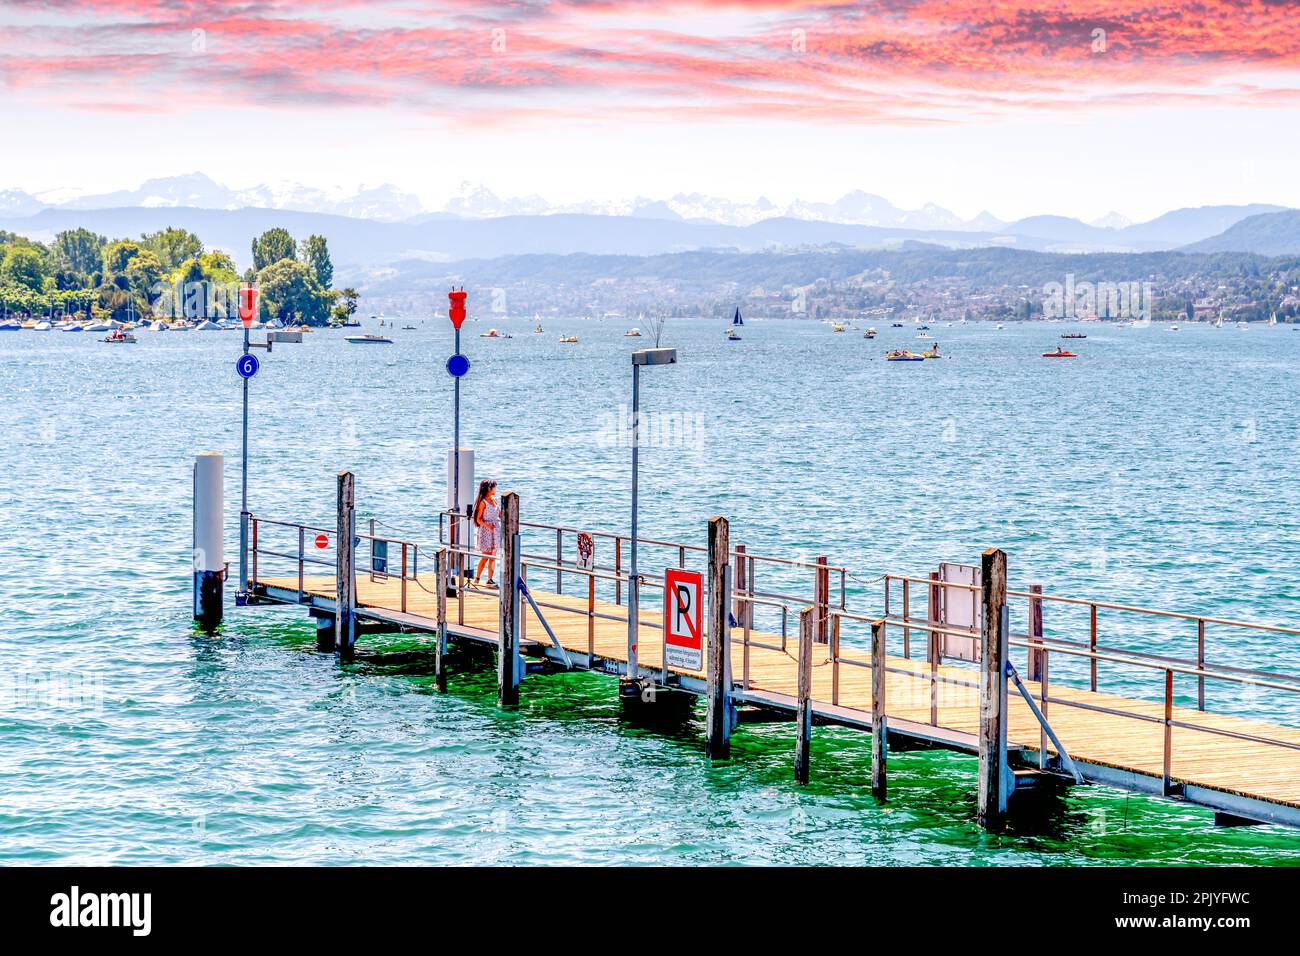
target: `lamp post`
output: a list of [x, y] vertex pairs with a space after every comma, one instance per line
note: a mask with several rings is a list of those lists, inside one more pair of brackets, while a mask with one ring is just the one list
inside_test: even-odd
[[[462, 286], [459, 290], [453, 289], [448, 293], [449, 301], [448, 317], [454, 328], [454, 355], [448, 360], [447, 368], [454, 381], [454, 399], [453, 406], [454, 426], [452, 460], [452, 504], [453, 518], [450, 529], [454, 574], [458, 588], [462, 577], [463, 556], [459, 550], [461, 525], [460, 474], [461, 445], [460, 440], [460, 379], [469, 370], [469, 362], [461, 353], [461, 327], [466, 317], [465, 303], [467, 295]], [[440, 586], [446, 587], [448, 582], [440, 582]]]
[[676, 348], [654, 348], [632, 352], [633, 385], [632, 394], [632, 483], [630, 561], [628, 575], [628, 680], [638, 680], [637, 643], [639, 616], [639, 598], [637, 560], [638, 518], [638, 483], [640, 428], [640, 367], [675, 364], [677, 360]]
[[249, 410], [249, 381], [258, 371], [259, 363], [250, 353], [250, 348], [264, 348], [269, 354], [272, 342], [250, 343], [250, 327], [257, 313], [258, 288], [246, 285], [239, 289], [238, 312], [243, 325], [243, 352], [235, 367], [242, 380], [243, 397], [242, 420], [241, 485], [240, 540], [239, 577], [235, 597], [237, 606], [244, 606], [247, 602], [248, 568], [248, 536], [249, 514], [247, 506], [248, 490], [248, 432]]

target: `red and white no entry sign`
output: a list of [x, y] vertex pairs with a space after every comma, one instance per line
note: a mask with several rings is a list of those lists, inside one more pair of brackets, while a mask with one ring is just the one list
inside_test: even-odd
[[316, 548], [321, 549], [327, 548], [329, 544], [329, 537], [325, 534], [318, 534], [315, 538], [314, 542]]
[[702, 574], [680, 569], [667, 569], [665, 573], [665, 596], [664, 623], [666, 639], [666, 657], [668, 665], [691, 670], [702, 670]]

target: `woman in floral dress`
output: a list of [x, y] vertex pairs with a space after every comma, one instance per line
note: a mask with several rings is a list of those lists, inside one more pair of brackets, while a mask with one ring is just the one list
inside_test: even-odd
[[494, 586], [495, 557], [500, 541], [500, 512], [495, 499], [496, 482], [484, 479], [480, 484], [473, 513], [473, 520], [477, 530], [477, 549], [481, 555], [474, 578], [475, 583], [480, 583], [485, 566], [488, 573], [488, 586]]

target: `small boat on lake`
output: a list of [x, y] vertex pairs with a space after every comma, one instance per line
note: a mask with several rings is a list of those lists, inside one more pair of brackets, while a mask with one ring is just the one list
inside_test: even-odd
[[568, 336], [562, 335], [559, 341], [564, 344], [570, 344], [577, 343], [579, 340], [576, 335], [572, 335]]
[[355, 335], [345, 336], [345, 341], [352, 344], [393, 344], [391, 339], [375, 333], [365, 333], [361, 335]]
[[635, 327], [630, 329], [624, 333], [624, 337], [641, 337], [642, 335], [639, 329]]
[[726, 330], [726, 337], [727, 341], [741, 341], [742, 338], [733, 327]]
[[870, 327], [864, 331], [863, 336], [868, 339], [873, 339], [878, 334], [876, 328]]
[[1055, 351], [1042, 353], [1042, 357], [1049, 358], [1057, 358], [1078, 357], [1077, 353], [1074, 353], [1063, 349], [1062, 347], [1058, 346]]
[[138, 341], [132, 332], [119, 328], [112, 331], [101, 341], [112, 344], [132, 344]]
[[896, 350], [886, 353], [885, 358], [888, 361], [925, 361], [925, 355], [914, 353], [905, 349], [903, 350]]
[[1059, 338], [1066, 339], [1087, 339], [1087, 334], [1075, 332], [1063, 334]]

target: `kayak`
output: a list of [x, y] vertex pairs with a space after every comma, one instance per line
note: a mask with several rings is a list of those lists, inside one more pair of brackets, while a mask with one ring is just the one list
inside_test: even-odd
[[1049, 358], [1078, 357], [1077, 353], [1057, 349], [1057, 351], [1042, 353], [1042, 357]]

